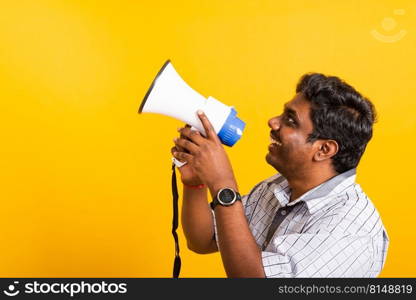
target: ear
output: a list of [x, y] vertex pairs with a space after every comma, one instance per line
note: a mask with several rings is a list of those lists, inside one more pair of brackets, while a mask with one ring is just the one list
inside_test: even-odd
[[334, 140], [318, 140], [317, 142], [316, 140], [317, 146], [317, 150], [314, 155], [313, 158], [315, 162], [323, 161], [332, 157], [338, 152], [339, 148], [339, 147], [338, 143]]

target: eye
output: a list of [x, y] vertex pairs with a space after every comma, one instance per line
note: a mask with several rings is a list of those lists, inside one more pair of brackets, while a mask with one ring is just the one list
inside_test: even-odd
[[284, 114], [284, 119], [285, 123], [289, 125], [290, 126], [294, 126], [296, 125], [296, 121], [291, 116], [285, 115]]

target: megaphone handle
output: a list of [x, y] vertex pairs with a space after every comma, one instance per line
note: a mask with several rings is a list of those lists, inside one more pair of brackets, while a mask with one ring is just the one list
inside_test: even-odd
[[173, 157], [172, 156], [172, 161], [176, 166], [177, 167], [179, 168], [185, 165], [186, 164], [188, 163], [186, 162], [182, 162]]

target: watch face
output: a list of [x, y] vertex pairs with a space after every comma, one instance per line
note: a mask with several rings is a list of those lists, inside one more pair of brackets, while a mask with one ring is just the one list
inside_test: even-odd
[[220, 191], [218, 195], [218, 200], [225, 205], [230, 204], [231, 204], [235, 201], [236, 195], [234, 191], [230, 189], [226, 188]]

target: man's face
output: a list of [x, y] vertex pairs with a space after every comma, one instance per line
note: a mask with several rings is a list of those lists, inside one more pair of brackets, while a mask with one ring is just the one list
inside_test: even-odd
[[309, 101], [305, 100], [302, 94], [298, 93], [292, 100], [284, 105], [284, 110], [282, 114], [269, 120], [268, 124], [271, 129], [270, 133], [272, 142], [268, 148], [269, 152], [266, 156], [266, 161], [284, 176], [288, 178], [295, 176], [300, 176], [306, 170], [308, 170], [313, 160], [313, 156], [316, 151], [313, 143], [307, 142], [307, 137], [313, 132], [313, 125], [310, 116], [311, 105]]

